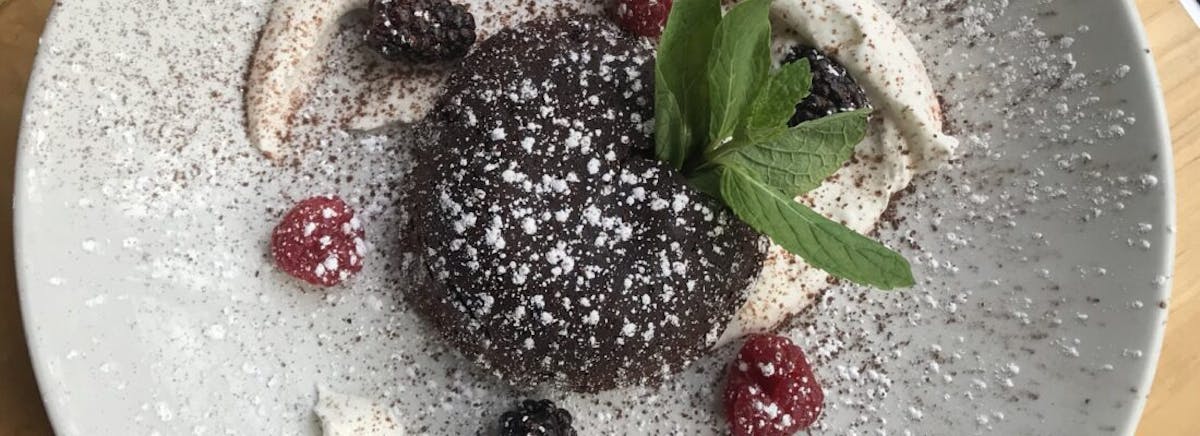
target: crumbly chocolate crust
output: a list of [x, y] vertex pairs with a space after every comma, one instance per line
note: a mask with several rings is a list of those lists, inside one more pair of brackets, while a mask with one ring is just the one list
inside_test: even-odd
[[627, 35], [601, 17], [583, 16], [552, 21], [537, 21], [501, 32], [481, 44], [450, 79], [434, 116], [440, 131], [438, 142], [419, 159], [416, 225], [433, 285], [416, 291], [414, 301], [448, 340], [500, 376], [517, 385], [551, 384], [571, 390], [590, 391], [653, 382], [678, 370], [712, 346], [744, 299], [744, 291], [760, 271], [764, 248], [759, 235], [739, 221], [721, 204], [687, 185], [685, 179], [652, 157], [653, 49], [643, 41]]

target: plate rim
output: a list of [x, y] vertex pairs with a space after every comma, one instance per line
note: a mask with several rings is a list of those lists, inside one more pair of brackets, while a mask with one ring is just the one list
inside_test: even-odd
[[[1140, 85], [1149, 99], [1150, 116], [1154, 117], [1156, 126], [1153, 132], [1155, 144], [1159, 151], [1157, 173], [1170, 175], [1160, 182], [1165, 195], [1164, 212], [1168, 226], [1165, 244], [1157, 251], [1166, 280], [1156, 291], [1159, 300], [1167, 302], [1169, 306], [1173, 290], [1177, 236], [1177, 213], [1173, 143], [1161, 80], [1145, 26], [1135, 0], [1121, 0], [1121, 4], [1125, 11], [1124, 18], [1133, 29], [1135, 41], [1142, 49], [1136, 56], [1138, 67], [1149, 73]], [[1142, 372], [1138, 387], [1144, 394], [1136, 396], [1131, 418], [1126, 420], [1125, 434], [1135, 433], [1143, 417], [1145, 409], [1154, 386], [1154, 380], [1158, 370], [1169, 310], [1157, 310], [1154, 316], [1156, 323], [1152, 331], [1151, 343], [1147, 355], [1149, 363]]]
[[[61, 4], [55, 3], [49, 12], [29, 77], [26, 94], [23, 104], [13, 172], [12, 225], [15, 277], [27, 353], [31, 362], [42, 403], [51, 426], [56, 434], [61, 432], [67, 420], [67, 408], [57, 406], [48, 400], [59, 391], [48, 373], [44, 349], [34, 332], [38, 327], [29, 315], [32, 311], [27, 285], [33, 282], [24, 267], [32, 261], [24, 256], [23, 229], [29, 228], [22, 212], [27, 201], [24, 196], [26, 181], [20, 175], [25, 174], [31, 165], [27, 150], [31, 134], [28, 128], [34, 94], [28, 91], [41, 84], [46, 74], [46, 58], [43, 43], [54, 38], [61, 27], [56, 25]], [[1166, 176], [1160, 182], [1165, 198], [1162, 211], [1168, 227], [1164, 243], [1154, 252], [1158, 256], [1165, 282], [1155, 289], [1158, 300], [1170, 303], [1173, 289], [1177, 235], [1177, 205], [1173, 148], [1169, 119], [1160, 77], [1145, 27], [1135, 0], [1117, 0], [1123, 18], [1133, 30], [1134, 42], [1141, 48], [1130, 60], [1136, 67], [1148, 72], [1144, 80], [1135, 82], [1147, 97], [1148, 113], [1138, 117], [1153, 117], [1155, 126], [1148, 141], [1153, 144], [1159, 155], [1155, 172]], [[1135, 396], [1129, 418], [1125, 419], [1122, 434], [1133, 434], [1141, 422], [1159, 366], [1169, 310], [1157, 310], [1146, 355], [1148, 363], [1141, 372], [1137, 385], [1142, 395]]]

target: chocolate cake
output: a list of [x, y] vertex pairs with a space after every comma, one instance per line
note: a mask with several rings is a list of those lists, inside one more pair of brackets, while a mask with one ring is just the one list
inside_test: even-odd
[[759, 235], [739, 221], [717, 201], [688, 186], [686, 180], [653, 157], [653, 50], [646, 41], [624, 34], [603, 17], [583, 16], [552, 21], [537, 21], [502, 31], [480, 44], [451, 78], [434, 114], [438, 140], [419, 158], [416, 226], [432, 284], [413, 291], [412, 299], [447, 340], [491, 371], [519, 387], [546, 384], [577, 391], [597, 391], [625, 385], [651, 383], [679, 370], [714, 344], [745, 299], [744, 291], [760, 271], [764, 245]]

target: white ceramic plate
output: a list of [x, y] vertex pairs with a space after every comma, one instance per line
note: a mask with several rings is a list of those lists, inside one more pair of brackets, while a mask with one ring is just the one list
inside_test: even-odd
[[[19, 275], [30, 347], [49, 413], [59, 434], [315, 434], [315, 387], [320, 384], [390, 403], [412, 433], [463, 434], [485, 428], [520, 397], [440, 346], [397, 296], [400, 263], [396, 246], [404, 216], [394, 197], [405, 181], [407, 134], [401, 129], [369, 134], [341, 132], [318, 118], [310, 153], [288, 167], [271, 166], [250, 147], [243, 125], [241, 95], [247, 60], [268, 7], [267, 0], [207, 1], [96, 0], [59, 2], [43, 39], [23, 127], [15, 204]], [[1131, 3], [1120, 0], [885, 0], [922, 52], [964, 146], [955, 166], [918, 182], [915, 192], [898, 201], [899, 223], [882, 226], [881, 237], [913, 259], [921, 285], [906, 292], [886, 293], [837, 286], [788, 333], [807, 349], [827, 392], [828, 409], [817, 433], [958, 434], [1119, 434], [1132, 432], [1149, 389], [1165, 319], [1173, 238], [1171, 156], [1160, 96], [1150, 56]], [[321, 192], [349, 197], [365, 219], [374, 257], [350, 286], [325, 291], [302, 286], [273, 269], [264, 251], [268, 234], [283, 210], [298, 199]], [[591, 396], [547, 394], [574, 411], [582, 433], [703, 433], [721, 428], [712, 386], [730, 350], [726, 348], [660, 390], [636, 389]], [[347, 51], [334, 60], [354, 64], [363, 52]]]

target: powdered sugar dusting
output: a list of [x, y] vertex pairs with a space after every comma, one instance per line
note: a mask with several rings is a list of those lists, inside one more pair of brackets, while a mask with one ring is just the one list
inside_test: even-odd
[[[399, 196], [408, 179], [413, 131], [398, 128], [367, 134], [341, 131], [319, 105], [342, 98], [332, 78], [303, 113], [297, 138], [308, 151], [279, 166], [264, 162], [246, 139], [240, 109], [242, 74], [267, 3], [243, 2], [220, 8], [183, 2], [161, 12], [128, 2], [99, 0], [60, 4], [45, 41], [24, 130], [17, 210], [25, 228], [69, 219], [69, 225], [18, 235], [27, 301], [35, 351], [42, 365], [47, 402], [77, 415], [58, 429], [64, 434], [217, 434], [312, 434], [313, 385], [321, 381], [389, 405], [413, 427], [446, 434], [476, 433], [511, 405], [518, 394], [441, 344], [396, 292], [409, 283], [399, 240], [408, 231]], [[1131, 109], [1147, 73], [1141, 63], [1083, 54], [1106, 52], [1123, 59], [1128, 46], [1102, 44], [1098, 27], [1079, 28], [1074, 3], [938, 0], [923, 2], [881, 1], [916, 38], [965, 154], [953, 168], [919, 181], [878, 229], [882, 239], [912, 258], [920, 284], [910, 292], [884, 293], [837, 285], [785, 332], [807, 351], [829, 397], [817, 433], [1123, 433], [1145, 390], [1136, 380], [1155, 355], [1144, 333], [1161, 319], [1168, 276], [1145, 268], [1169, 242], [1170, 222], [1156, 212], [1172, 189], [1159, 156], [1128, 150], [1151, 139], [1156, 115]], [[373, 259], [351, 286], [326, 292], [305, 287], [275, 271], [264, 254], [269, 227], [296, 200], [321, 192], [339, 193], [361, 214]], [[696, 434], [721, 430], [712, 390], [733, 351], [724, 348], [658, 388], [632, 388], [588, 396], [539, 391], [573, 412], [579, 427], [598, 433]], [[596, 301], [571, 300], [579, 318], [609, 320]], [[333, 57], [331, 78], [354, 56], [349, 49]], [[497, 5], [505, 15], [527, 3]], [[164, 37], [182, 29], [197, 38]], [[98, 242], [94, 253], [82, 246], [90, 237]], [[51, 326], [72, 326], [70, 334], [57, 334]], [[70, 259], [67, 264], [24, 259]], [[1103, 31], [1124, 34], [1120, 23]], [[532, 304], [525, 318], [541, 317]], [[581, 210], [564, 221], [588, 218]], [[504, 218], [513, 231], [521, 220]]]

